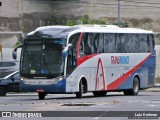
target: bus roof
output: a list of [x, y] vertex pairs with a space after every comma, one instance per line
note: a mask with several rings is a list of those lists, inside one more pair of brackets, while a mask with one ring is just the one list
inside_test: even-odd
[[129, 33], [146, 34], [150, 34], [154, 32], [146, 30], [145, 30], [137, 28], [121, 28], [115, 25], [78, 25], [74, 26], [46, 26], [37, 28], [36, 30], [29, 33], [28, 33], [26, 37], [32, 37], [30, 38], [35, 37], [59, 37], [71, 35], [78, 32], [85, 32], [102, 33]]
[[152, 33], [154, 32], [150, 31], [137, 28], [122, 28], [115, 25], [95, 25], [91, 26], [79, 26], [79, 30], [77, 31], [86, 32], [95, 32], [100, 33], [98, 32], [103, 33], [145, 33], [143, 34], [147, 33], [145, 34]]
[[55, 36], [56, 35], [69, 28], [71, 27], [69, 26], [42, 26], [44, 27], [39, 27], [35, 30], [31, 32], [26, 35], [26, 38], [31, 37], [31, 38], [42, 37], [46, 36], [51, 37]]

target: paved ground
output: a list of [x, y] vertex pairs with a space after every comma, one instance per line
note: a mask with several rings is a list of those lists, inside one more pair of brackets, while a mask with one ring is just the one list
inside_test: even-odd
[[[119, 92], [113, 93], [108, 93], [108, 95], [104, 97], [95, 97], [90, 93], [86, 94], [82, 99], [77, 99], [76, 100], [75, 95], [58, 95], [60, 94], [54, 95], [48, 95], [45, 100], [38, 100], [37, 93], [24, 93], [16, 94], [11, 93], [7, 94], [8, 95], [4, 97], [0, 97], [0, 111], [24, 111], [22, 112], [29, 111], [35, 112], [38, 111], [67, 111], [104, 111], [100, 114], [96, 112], [99, 115], [95, 116], [94, 117], [93, 113], [87, 113], [92, 115], [89, 117], [84, 118], [84, 119], [88, 120], [89, 119], [95, 120], [104, 119], [104, 120], [109, 119], [108, 117], [103, 117], [106, 113], [103, 112], [107, 111], [118, 111], [122, 112], [122, 116], [130, 113], [124, 112], [127, 111], [160, 111], [160, 92], [154, 92], [144, 91], [146, 92], [142, 92], [137, 96], [124, 96], [122, 92], [118, 93]], [[113, 117], [119, 115], [119, 113], [113, 113], [112, 118], [111, 117], [110, 120], [121, 119], [121, 120], [128, 119], [128, 117]], [[73, 115], [73, 116], [72, 116], [66, 117], [64, 116], [68, 116], [63, 112], [58, 113], [66, 119], [76, 119], [73, 117], [77, 113], [73, 113]], [[64, 119], [59, 116], [57, 119]], [[77, 120], [78, 119], [82, 119], [82, 118], [76, 117]], [[50, 119], [49, 116], [48, 119]], [[53, 112], [52, 115], [54, 114]], [[82, 116], [84, 115], [83, 113]]]

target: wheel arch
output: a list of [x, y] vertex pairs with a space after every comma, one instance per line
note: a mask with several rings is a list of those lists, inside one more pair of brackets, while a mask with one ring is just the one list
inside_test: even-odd
[[141, 83], [140, 79], [141, 79], [139, 75], [137, 74], [135, 74], [133, 78], [132, 83], [133, 83], [134, 78], [137, 78], [139, 82], [139, 88], [141, 88]]
[[85, 94], [88, 90], [88, 84], [87, 80], [85, 76], [81, 76], [79, 79], [77, 86], [78, 88], [78, 92], [79, 90], [79, 86], [81, 80], [83, 82], [81, 83], [85, 85]]

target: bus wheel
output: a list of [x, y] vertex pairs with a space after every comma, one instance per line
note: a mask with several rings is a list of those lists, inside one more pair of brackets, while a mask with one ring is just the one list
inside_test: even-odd
[[43, 92], [39, 92], [38, 94], [39, 100], [44, 100], [46, 95], [47, 94]]
[[124, 93], [124, 95], [138, 95], [138, 94], [140, 87], [140, 85], [139, 80], [136, 76], [133, 81], [133, 88], [128, 90], [123, 91]]
[[83, 83], [82, 84], [82, 79], [79, 84], [79, 92], [76, 93], [76, 98], [82, 98], [82, 94], [84, 93], [84, 87], [85, 87]]
[[93, 95], [97, 97], [106, 96], [107, 92], [105, 91], [95, 91], [94, 90]]
[[135, 77], [133, 83], [133, 87], [131, 91], [131, 94], [134, 95], [138, 95], [139, 89], [140, 89], [140, 85], [139, 81], [137, 77]]
[[4, 87], [0, 87], [0, 96], [5, 96], [7, 93], [7, 89]]

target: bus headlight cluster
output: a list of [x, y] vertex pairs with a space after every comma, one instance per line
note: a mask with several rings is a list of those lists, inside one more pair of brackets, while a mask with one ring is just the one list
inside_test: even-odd
[[25, 79], [22, 77], [20, 77], [20, 80], [23, 81]]
[[56, 82], [60, 81], [64, 79], [64, 76], [61, 76], [56, 78], [55, 77], [54, 82]]

